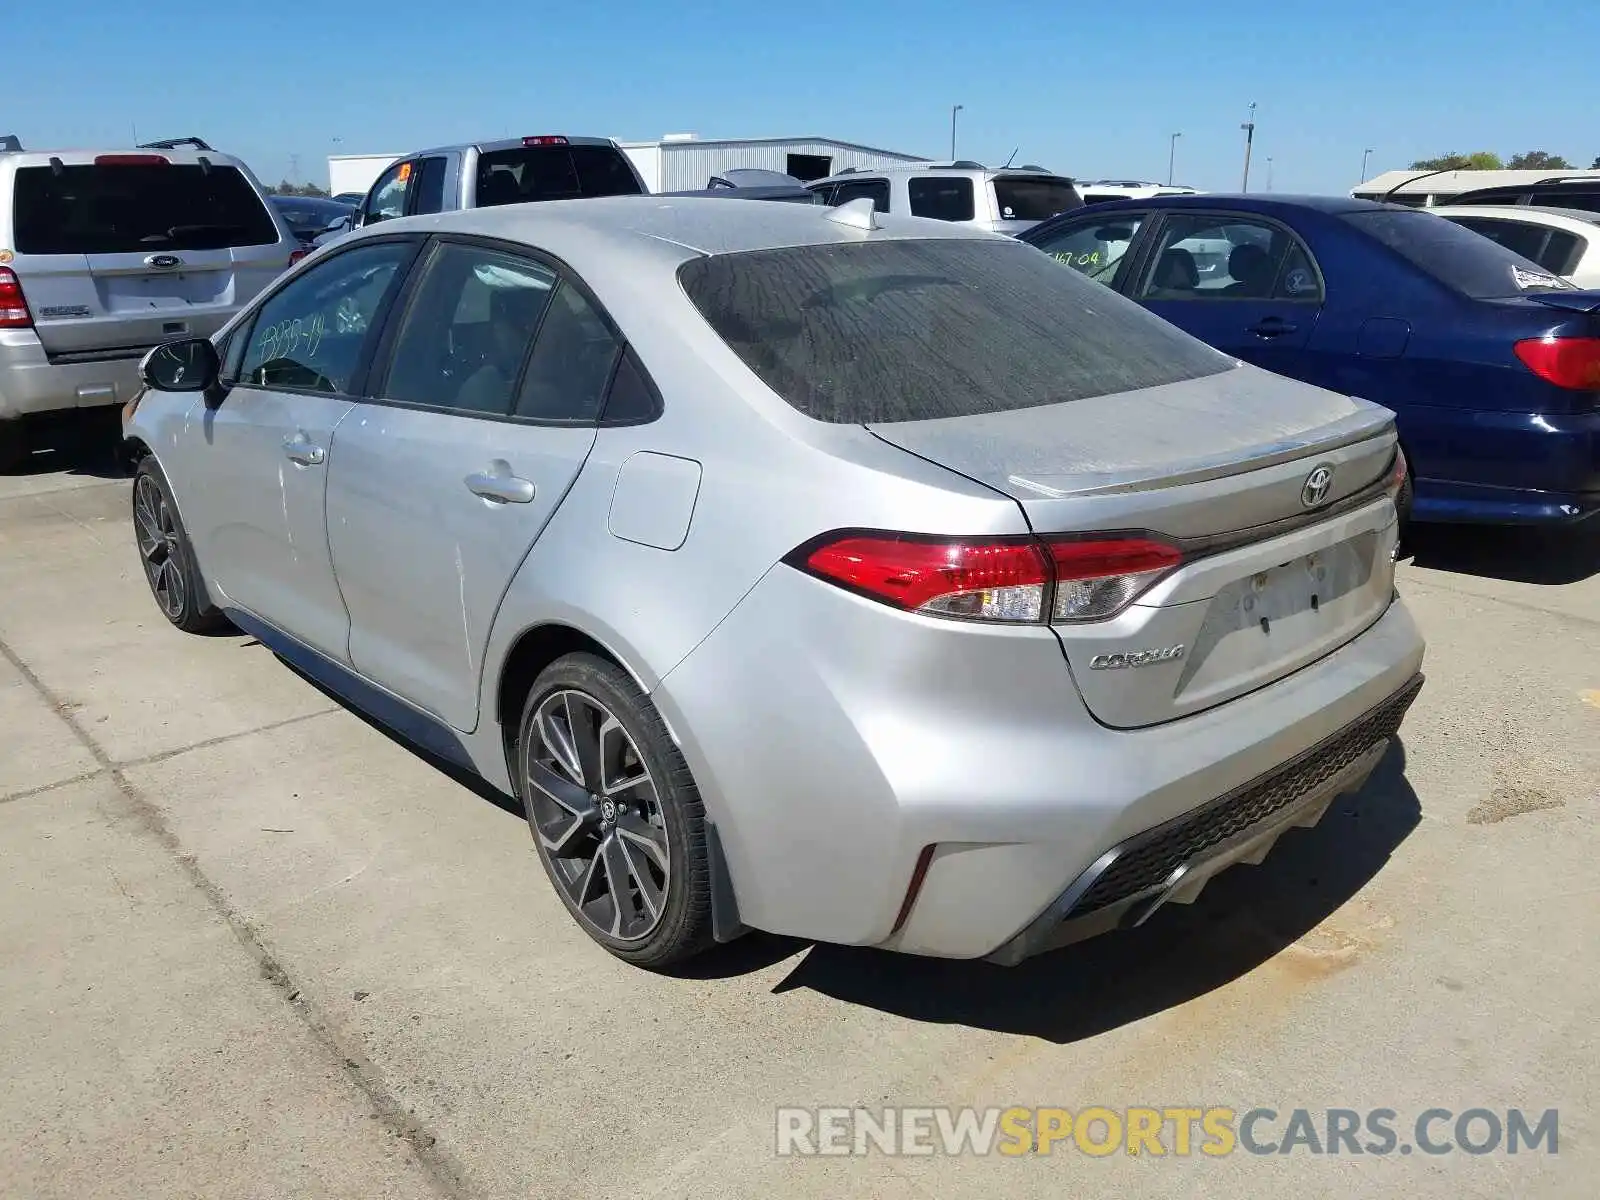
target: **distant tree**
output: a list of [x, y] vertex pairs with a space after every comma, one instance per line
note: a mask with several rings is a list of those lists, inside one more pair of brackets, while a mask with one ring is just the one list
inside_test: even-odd
[[309, 197], [327, 197], [329, 193], [314, 183], [307, 183], [301, 186], [300, 194]]
[[1591, 170], [1600, 170], [1600, 156], [1597, 156], [1591, 164]]
[[1511, 157], [1505, 166], [1510, 169], [1524, 169], [1535, 170], [1550, 169], [1555, 170], [1572, 169], [1572, 165], [1564, 157], [1539, 150], [1535, 150], [1517, 154]]
[[298, 194], [298, 190], [295, 185], [284, 179], [275, 187], [268, 190], [279, 195], [293, 195]]
[[1410, 169], [1422, 171], [1470, 170], [1491, 170], [1502, 169], [1503, 163], [1499, 156], [1489, 151], [1480, 151], [1467, 154], [1449, 152], [1436, 158], [1414, 161]]

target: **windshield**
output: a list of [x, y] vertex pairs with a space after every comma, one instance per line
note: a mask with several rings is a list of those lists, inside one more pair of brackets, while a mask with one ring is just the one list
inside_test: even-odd
[[871, 243], [827, 244], [702, 257], [683, 264], [678, 275], [687, 295], [718, 334], [773, 391], [806, 416], [834, 423], [894, 422], [1020, 409], [1155, 386], [1221, 373], [1236, 363], [1122, 297], [1059, 266], [1029, 245], [1001, 240], [909, 239]]
[[1001, 219], [1042, 221], [1059, 213], [1082, 207], [1083, 202], [1071, 181], [1065, 178], [1012, 176], [995, 178], [992, 183]]
[[353, 210], [350, 206], [327, 200], [312, 198], [273, 197], [272, 202], [294, 233], [321, 232], [332, 222], [348, 214]]
[[261, 200], [237, 168], [162, 163], [19, 168], [15, 173], [14, 250], [28, 254], [99, 254], [208, 249], [274, 244], [280, 234]]
[[610, 146], [577, 146], [522, 147], [483, 153], [479, 159], [477, 182], [477, 206], [484, 207], [510, 203], [639, 194], [644, 191], [622, 152]]
[[1425, 273], [1459, 293], [1475, 299], [1505, 298], [1532, 291], [1569, 289], [1571, 285], [1530, 260], [1443, 217], [1423, 211], [1369, 210], [1342, 214], [1345, 221], [1395, 251]]

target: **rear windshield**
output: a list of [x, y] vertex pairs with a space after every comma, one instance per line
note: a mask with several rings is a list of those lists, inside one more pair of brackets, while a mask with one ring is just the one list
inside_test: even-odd
[[1027, 177], [998, 177], [992, 181], [999, 213], [1002, 219], [1040, 221], [1060, 213], [1081, 207], [1084, 203], [1070, 180], [1061, 178]]
[[21, 254], [99, 254], [212, 249], [277, 243], [279, 233], [263, 202], [239, 169], [217, 165], [157, 164], [85, 165], [22, 167], [15, 172], [13, 248]]
[[1235, 362], [1103, 286], [1061, 269], [1052, 258], [1023, 243], [996, 240], [936, 239], [804, 246], [697, 258], [681, 266], [678, 276], [689, 298], [719, 335], [774, 392], [806, 416], [833, 423], [896, 422], [1022, 409], [1177, 382], [1227, 371]]
[[1540, 290], [1565, 289], [1571, 286], [1536, 263], [1445, 218], [1423, 211], [1368, 210], [1343, 214], [1343, 219], [1404, 257], [1423, 272], [1456, 291], [1475, 299], [1508, 297]]
[[638, 194], [643, 190], [622, 151], [606, 146], [556, 146], [515, 148], [484, 153], [479, 158], [477, 185], [477, 206], [486, 207], [511, 203]]

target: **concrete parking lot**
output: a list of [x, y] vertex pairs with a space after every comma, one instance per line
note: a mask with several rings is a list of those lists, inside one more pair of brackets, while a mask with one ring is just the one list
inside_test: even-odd
[[[572, 925], [541, 874], [523, 820], [505, 801], [441, 770], [342, 707], [243, 635], [189, 638], [167, 626], [149, 599], [128, 529], [128, 483], [89, 452], [39, 455], [29, 473], [0, 477], [0, 1166], [0, 1194], [23, 1197], [575, 1197], [1275, 1195], [1592, 1196], [1600, 1153], [1600, 542], [1457, 530], [1421, 539], [1400, 585], [1429, 639], [1428, 684], [1379, 776], [1312, 830], [1290, 833], [1263, 866], [1233, 869], [1189, 908], [1169, 908], [1143, 927], [1012, 968], [923, 961], [754, 936], [717, 952], [690, 976], [660, 977], [613, 962]], [[1074, 1151], [1003, 1157], [777, 1157], [776, 1106], [889, 1105], [1396, 1109], [1402, 1133], [1424, 1109], [1559, 1110], [1558, 1154], [1090, 1156]]]

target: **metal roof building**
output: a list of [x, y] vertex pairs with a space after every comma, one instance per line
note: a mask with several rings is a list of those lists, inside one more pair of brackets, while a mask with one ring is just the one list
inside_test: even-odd
[[1420, 170], [1400, 170], [1386, 172], [1354, 188], [1350, 195], [1364, 199], [1379, 199], [1392, 189], [1396, 189], [1390, 201], [1418, 206], [1449, 204], [1458, 196], [1482, 188], [1508, 186], [1529, 186], [1554, 176], [1570, 177], [1593, 176], [1600, 181], [1600, 170], [1546, 169], [1532, 170], [1462, 170], [1430, 175]]
[[656, 141], [617, 141], [653, 193], [703, 188], [711, 176], [736, 168], [758, 168], [781, 172], [803, 180], [820, 179], [849, 167], [873, 169], [930, 161], [924, 156], [907, 154], [824, 137], [808, 136], [773, 138], [703, 140], [693, 134], [669, 134]]

